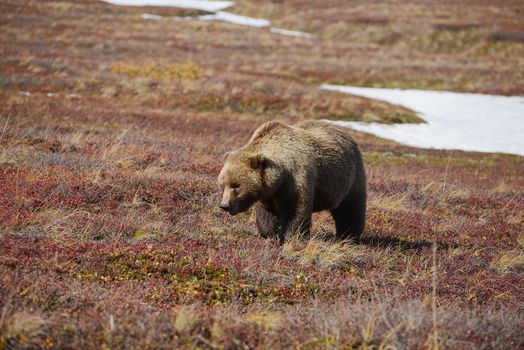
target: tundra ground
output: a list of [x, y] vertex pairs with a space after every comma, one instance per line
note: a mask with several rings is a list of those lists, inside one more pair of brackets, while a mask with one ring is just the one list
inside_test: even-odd
[[310, 32], [318, 37], [313, 40], [281, 36], [265, 30], [215, 22], [140, 19], [141, 11], [171, 16], [195, 15], [191, 10], [116, 7], [97, 1], [5, 1], [0, 3], [0, 102], [0, 349], [159, 348], [297, 349], [382, 348], [518, 349], [524, 346], [524, 159], [518, 156], [414, 149], [353, 131], [365, 157], [369, 187], [368, 225], [360, 244], [332, 242], [334, 227], [329, 215], [315, 214], [313, 240], [292, 239], [281, 248], [275, 241], [257, 238], [252, 213], [229, 217], [218, 209], [220, 193], [215, 181], [225, 152], [245, 143], [256, 126], [272, 118], [292, 122], [308, 118], [401, 122], [420, 122], [413, 112], [381, 102], [318, 90], [319, 83], [332, 82], [370, 86], [407, 87], [510, 94], [524, 94], [523, 6], [510, 0], [498, 5], [466, 1], [445, 5], [404, 1], [385, 3], [328, 1], [316, 6], [304, 1], [269, 2], [240, 0], [230, 11], [270, 19], [279, 27]]

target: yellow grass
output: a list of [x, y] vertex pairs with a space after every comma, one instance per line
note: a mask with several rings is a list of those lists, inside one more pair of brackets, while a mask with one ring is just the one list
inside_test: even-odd
[[195, 63], [177, 64], [160, 64], [153, 62], [149, 62], [144, 64], [138, 65], [122, 63], [114, 63], [112, 67], [113, 72], [131, 77], [145, 77], [154, 80], [166, 81], [189, 80], [197, 80], [201, 75], [201, 70]]
[[506, 273], [513, 269], [524, 268], [524, 236], [520, 236], [518, 240], [519, 247], [513, 250], [502, 253], [498, 258], [492, 261], [492, 267], [498, 270], [499, 272]]
[[322, 240], [317, 237], [313, 237], [304, 243], [303, 239], [297, 235], [287, 240], [283, 247], [282, 254], [284, 258], [295, 261], [302, 265], [317, 265], [324, 268], [336, 268], [354, 262], [361, 260], [365, 254], [362, 246], [355, 245], [348, 241], [331, 242]]

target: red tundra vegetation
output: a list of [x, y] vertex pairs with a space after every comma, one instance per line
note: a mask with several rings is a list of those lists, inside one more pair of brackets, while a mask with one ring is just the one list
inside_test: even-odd
[[0, 321], [0, 349], [161, 348], [296, 349], [430, 349], [516, 349], [524, 347], [524, 159], [520, 156], [414, 149], [353, 131], [365, 157], [369, 185], [368, 223], [361, 243], [333, 241], [334, 226], [328, 214], [316, 214], [312, 240], [291, 239], [282, 248], [276, 242], [257, 237], [252, 213], [229, 217], [218, 209], [220, 193], [215, 181], [225, 152], [244, 144], [255, 127], [272, 118], [292, 122], [307, 118], [323, 118], [391, 122], [420, 122], [413, 112], [381, 102], [319, 90], [318, 83], [331, 82], [371, 86], [394, 86], [522, 95], [524, 84], [522, 31], [524, 10], [519, 2], [505, 1], [498, 5], [463, 0], [448, 4], [408, 1], [382, 3], [329, 1], [316, 4], [301, 1], [271, 2], [239, 0], [230, 11], [270, 19], [279, 27], [310, 32], [316, 39], [285, 37], [265, 30], [215, 22], [141, 19], [141, 11], [168, 16], [191, 16], [195, 11], [172, 9], [116, 7], [99, 1], [4, 0], [0, 6]]

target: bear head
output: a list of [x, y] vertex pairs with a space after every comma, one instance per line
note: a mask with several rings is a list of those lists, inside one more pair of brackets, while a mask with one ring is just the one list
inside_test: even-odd
[[219, 207], [232, 215], [248, 210], [256, 201], [263, 200], [269, 197], [274, 193], [280, 182], [280, 172], [277, 165], [271, 160], [262, 154], [258, 153], [254, 154], [243, 150], [239, 150], [226, 153], [224, 157], [224, 165], [218, 177], [218, 182], [223, 190], [222, 198]]

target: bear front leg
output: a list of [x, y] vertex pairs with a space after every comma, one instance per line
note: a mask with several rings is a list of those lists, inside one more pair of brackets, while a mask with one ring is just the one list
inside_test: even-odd
[[306, 239], [309, 238], [311, 230], [312, 215], [311, 214], [306, 214], [298, 216], [294, 219], [288, 227], [286, 234], [286, 238], [290, 235], [299, 235]]
[[286, 238], [295, 235], [301, 235], [305, 238], [309, 238], [311, 229], [312, 215], [312, 211], [307, 209], [299, 211], [292, 217], [288, 219], [284, 219], [282, 224], [282, 228], [279, 233], [279, 242], [281, 245], [284, 244]]
[[279, 234], [280, 228], [280, 223], [278, 217], [274, 214], [265, 208], [261, 206], [255, 206], [256, 223], [257, 225], [258, 231], [261, 237], [266, 238], [275, 236]]
[[[281, 229], [278, 236], [280, 244], [282, 245], [287, 237], [291, 237], [295, 235], [300, 235], [308, 239], [309, 237], [311, 229], [312, 215], [312, 206], [313, 200], [312, 196], [313, 190], [308, 186], [298, 189], [293, 187], [293, 191], [286, 196], [281, 202], [285, 204], [279, 207], [279, 216], [281, 219]], [[301, 180], [297, 174], [297, 182], [302, 183], [307, 183], [307, 180]], [[306, 179], [309, 177], [305, 176], [303, 177]]]

